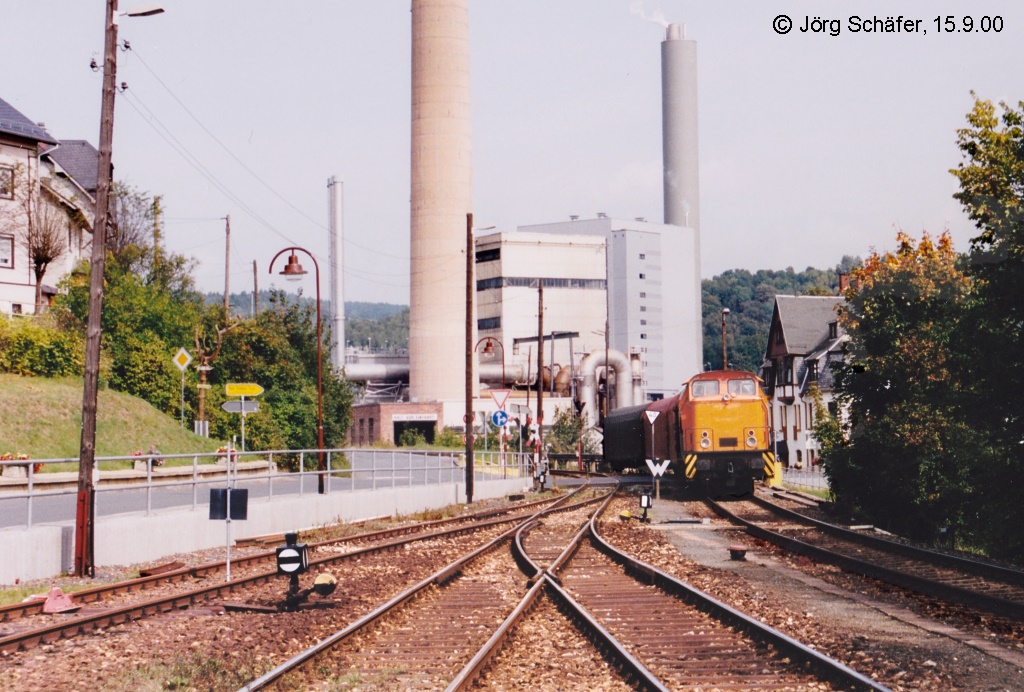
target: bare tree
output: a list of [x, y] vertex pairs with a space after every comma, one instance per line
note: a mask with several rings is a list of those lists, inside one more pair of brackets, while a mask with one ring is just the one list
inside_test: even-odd
[[36, 314], [40, 314], [42, 307], [42, 280], [49, 266], [63, 257], [68, 250], [68, 240], [69, 230], [74, 226], [74, 215], [61, 205], [57, 204], [46, 198], [50, 195], [44, 192], [36, 204], [25, 233], [20, 236], [20, 242], [27, 251], [35, 279], [35, 296]]
[[153, 241], [154, 223], [157, 207], [150, 195], [122, 182], [113, 182], [111, 186], [109, 218], [106, 241], [107, 250], [128, 265], [124, 268], [134, 271], [140, 271], [145, 261], [145, 251]]
[[81, 213], [62, 200], [60, 196], [40, 182], [27, 168], [19, 164], [14, 171], [14, 193], [12, 202], [6, 206], [0, 218], [0, 230], [4, 230], [14, 236], [18, 245], [26, 251], [35, 280], [35, 313], [42, 312], [42, 281], [49, 266], [64, 256], [69, 250], [68, 241], [69, 231], [75, 228], [79, 229], [89, 226]]

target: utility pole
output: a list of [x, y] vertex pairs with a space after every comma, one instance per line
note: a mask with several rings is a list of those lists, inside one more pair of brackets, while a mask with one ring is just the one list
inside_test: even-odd
[[153, 221], [153, 265], [154, 273], [159, 276], [160, 255], [161, 253], [160, 249], [162, 238], [162, 231], [160, 227], [160, 218], [162, 211], [160, 205], [162, 199], [160, 195], [154, 195], [152, 207]]
[[101, 318], [105, 265], [105, 242], [107, 233], [115, 90], [117, 34], [117, 0], [107, 0], [106, 13], [100, 138], [95, 219], [93, 229], [84, 373], [81, 438], [76, 516], [75, 563], [75, 576], [94, 576], [94, 484], [96, 426], [101, 337]]
[[730, 314], [730, 308], [722, 308], [721, 315], [722, 352], [722, 357], [723, 361], [722, 366], [722, 370], [728, 370], [727, 353], [726, 315]]
[[543, 324], [543, 278], [538, 278], [538, 383], [537, 406], [538, 442], [537, 451], [537, 459], [538, 469], [544, 447], [543, 442], [543, 337], [544, 333]]
[[258, 285], [257, 262], [253, 259], [253, 270], [254, 284], [252, 306], [252, 316], [255, 317], [258, 312], [258, 302], [259, 298]]
[[475, 418], [473, 410], [473, 371], [474, 349], [472, 341], [473, 333], [472, 325], [473, 313], [473, 287], [474, 261], [472, 228], [473, 224], [473, 213], [467, 213], [466, 220], [466, 308], [465, 331], [466, 346], [465, 375], [465, 410], [466, 470], [465, 480], [467, 504], [472, 502], [474, 486], [473, 425]]
[[224, 315], [225, 323], [230, 322], [229, 303], [229, 285], [230, 263], [230, 214], [225, 217], [226, 224], [225, 233], [226, 231], [225, 242], [225, 276], [224, 299], [223, 303], [224, 307]]

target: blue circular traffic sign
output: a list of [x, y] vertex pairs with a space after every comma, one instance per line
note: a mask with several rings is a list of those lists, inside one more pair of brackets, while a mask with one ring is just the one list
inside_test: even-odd
[[503, 427], [507, 423], [509, 419], [509, 415], [503, 410], [496, 410], [492, 415], [491, 420], [494, 425], [498, 427]]

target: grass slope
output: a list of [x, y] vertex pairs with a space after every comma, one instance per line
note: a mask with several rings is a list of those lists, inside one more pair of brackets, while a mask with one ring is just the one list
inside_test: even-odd
[[[52, 379], [0, 374], [0, 453], [26, 454], [35, 459], [73, 458], [78, 456], [80, 448], [83, 386], [82, 378], [66, 378]], [[142, 399], [109, 390], [100, 390], [97, 413], [96, 456], [118, 456], [130, 454], [137, 450], [146, 451], [152, 443], [162, 452], [168, 454], [207, 451], [214, 451], [223, 443], [197, 436], [182, 428], [179, 421], [158, 411]]]

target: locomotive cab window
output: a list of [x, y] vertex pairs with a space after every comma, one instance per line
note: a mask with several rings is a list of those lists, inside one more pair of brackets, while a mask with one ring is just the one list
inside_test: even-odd
[[692, 383], [692, 393], [694, 397], [714, 396], [719, 394], [719, 381], [715, 380], [697, 380]]
[[730, 380], [728, 383], [728, 388], [729, 394], [733, 396], [742, 395], [754, 395], [757, 393], [755, 380], [747, 378], [743, 379]]

